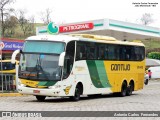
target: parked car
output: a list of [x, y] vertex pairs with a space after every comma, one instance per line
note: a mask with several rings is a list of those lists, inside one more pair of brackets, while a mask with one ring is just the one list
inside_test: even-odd
[[147, 85], [148, 85], [149, 77], [149, 75], [145, 73], [144, 78], [144, 84]]
[[151, 78], [155, 79], [160, 78], [160, 66], [156, 66], [154, 67], [150, 67], [147, 69], [151, 71]]

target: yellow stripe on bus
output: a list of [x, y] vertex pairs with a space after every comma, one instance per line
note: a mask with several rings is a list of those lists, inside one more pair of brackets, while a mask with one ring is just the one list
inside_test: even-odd
[[33, 81], [24, 79], [20, 79], [21, 83], [27, 86], [33, 87], [36, 88], [45, 88], [47, 86], [40, 86], [38, 85], [39, 81]]

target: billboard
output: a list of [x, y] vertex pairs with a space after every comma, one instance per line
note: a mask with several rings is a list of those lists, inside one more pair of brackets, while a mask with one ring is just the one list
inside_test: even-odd
[[22, 50], [23, 46], [24, 43], [22, 42], [13, 42], [3, 41], [4, 45], [3, 51], [4, 50], [13, 50], [11, 51], [19, 49]]

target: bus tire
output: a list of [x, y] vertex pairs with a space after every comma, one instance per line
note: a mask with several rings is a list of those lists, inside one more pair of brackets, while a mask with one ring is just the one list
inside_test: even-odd
[[36, 99], [39, 101], [44, 101], [46, 97], [47, 96], [42, 96], [36, 95]]
[[134, 91], [134, 84], [132, 80], [129, 84], [129, 87], [128, 85], [126, 95], [128, 96], [132, 95], [133, 89]]
[[126, 96], [127, 92], [127, 83], [125, 81], [122, 83], [120, 95], [122, 97]]
[[71, 100], [75, 101], [79, 101], [80, 100], [81, 90], [82, 90], [80, 85], [77, 85], [75, 89], [75, 93], [74, 96], [69, 97], [71, 98]]
[[147, 85], [148, 85], [148, 79], [146, 79], [144, 84]]

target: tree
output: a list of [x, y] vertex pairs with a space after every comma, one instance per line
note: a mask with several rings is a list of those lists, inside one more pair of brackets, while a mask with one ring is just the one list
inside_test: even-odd
[[44, 24], [49, 24], [51, 21], [51, 17], [52, 9], [51, 11], [48, 7], [45, 11], [46, 12], [41, 12], [40, 15], [42, 17], [40, 17]]
[[153, 22], [152, 15], [153, 14], [147, 13], [146, 13], [142, 15], [141, 19], [140, 19], [143, 25], [147, 25]]
[[14, 10], [11, 8], [7, 8], [7, 4], [8, 6], [9, 4], [14, 2], [14, 0], [0, 0], [0, 11], [1, 21], [0, 19], [1, 23], [2, 33], [2, 38], [4, 35], [4, 30], [5, 32], [4, 25], [4, 21], [6, 16], [12, 11]]
[[153, 59], [159, 59], [160, 61], [160, 52], [150, 52], [147, 57]]
[[34, 35], [35, 31], [34, 27], [35, 29], [35, 16], [32, 16], [29, 18], [30, 28], [29, 27], [30, 34]]
[[18, 22], [17, 18], [14, 16], [10, 16], [7, 18], [6, 19], [4, 22], [4, 36], [7, 37], [12, 37], [10, 36], [14, 35], [16, 26], [17, 26]]
[[17, 11], [16, 13], [17, 19], [18, 17], [18, 22], [22, 31], [23, 31], [24, 36], [26, 36], [26, 35], [28, 32], [30, 28], [29, 20], [25, 17], [26, 11], [21, 9], [22, 10]]

